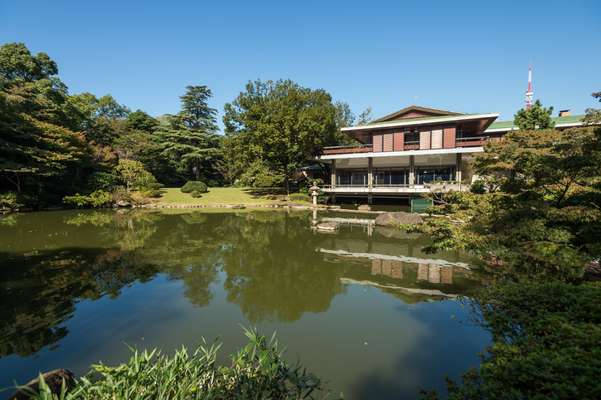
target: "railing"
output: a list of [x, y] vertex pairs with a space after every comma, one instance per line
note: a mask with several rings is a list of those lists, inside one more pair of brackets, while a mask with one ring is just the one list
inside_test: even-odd
[[419, 141], [415, 142], [411, 141], [413, 142], [405, 142], [403, 148], [403, 150], [419, 150], [420, 148], [420, 146]]
[[[337, 155], [342, 154], [365, 153], [371, 153], [374, 147], [370, 144], [363, 144], [365, 145], [341, 146], [336, 146], [324, 147], [322, 151], [322, 155]], [[455, 141], [455, 147], [459, 148], [466, 147], [476, 147], [483, 146], [490, 138], [487, 136], [467, 136], [463, 137], [457, 137]], [[403, 151], [414, 150], [420, 150], [420, 141], [406, 141], [403, 145]], [[422, 149], [426, 151], [430, 149]]]
[[367, 144], [365, 145], [339, 146], [324, 147], [322, 153], [324, 155], [342, 154], [359, 153], [363, 153], [372, 152], [372, 144]]
[[456, 147], [466, 147], [483, 146], [489, 138], [486, 136], [473, 136], [471, 137], [457, 137], [456, 140]]

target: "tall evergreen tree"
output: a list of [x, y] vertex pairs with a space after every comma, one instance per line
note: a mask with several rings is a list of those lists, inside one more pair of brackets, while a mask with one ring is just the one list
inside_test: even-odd
[[208, 101], [212, 96], [211, 90], [204, 84], [199, 86], [187, 86], [185, 94], [180, 97], [182, 109], [180, 115], [185, 126], [189, 129], [202, 131], [206, 133], [215, 133], [217, 130], [216, 120], [217, 110], [208, 106]]

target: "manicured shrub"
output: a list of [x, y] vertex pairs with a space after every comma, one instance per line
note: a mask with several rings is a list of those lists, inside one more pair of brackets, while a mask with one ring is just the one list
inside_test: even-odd
[[187, 183], [182, 186], [180, 190], [184, 193], [190, 193], [195, 192], [204, 193], [208, 192], [208, 188], [206, 184], [204, 182], [198, 181], [188, 181]]
[[294, 194], [290, 194], [289, 197], [290, 201], [296, 201], [311, 202], [311, 196], [307, 194], [303, 193], [292, 193]]
[[202, 197], [202, 193], [198, 191], [195, 191], [191, 192], [191, 197], [196, 198], [198, 198]]
[[110, 193], [103, 190], [97, 190], [87, 195], [76, 194], [72, 196], [66, 196], [63, 198], [63, 202], [68, 205], [75, 206], [81, 208], [97, 208], [105, 206], [111, 203], [112, 199], [112, 195]]
[[[61, 398], [67, 400], [109, 399], [122, 400], [135, 398], [140, 400], [161, 399], [295, 399], [310, 399], [323, 396], [320, 380], [300, 366], [290, 365], [285, 361], [274, 337], [270, 339], [260, 335], [255, 331], [245, 331], [249, 343], [240, 350], [231, 356], [231, 366], [220, 366], [215, 362], [221, 345], [201, 346], [191, 353], [184, 348], [179, 350], [172, 356], [163, 355], [157, 350], [140, 352], [136, 351], [127, 363], [112, 367], [101, 364], [92, 366], [92, 370], [88, 375], [76, 380], [74, 387], [68, 390]], [[50, 388], [42, 383], [39, 393], [32, 398], [40, 400], [53, 398]]]
[[484, 181], [480, 180], [477, 180], [471, 184], [470, 189], [471, 192], [477, 194], [482, 194], [486, 193], [486, 187]]

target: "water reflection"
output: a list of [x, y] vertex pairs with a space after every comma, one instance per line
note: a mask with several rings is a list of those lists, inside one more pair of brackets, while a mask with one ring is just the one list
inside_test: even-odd
[[[168, 212], [148, 211], [127, 211], [51, 212], [14, 215], [0, 219], [0, 357], [15, 355], [26, 357], [36, 354], [42, 349], [57, 346], [69, 335], [69, 321], [78, 311], [78, 303], [106, 298], [119, 299], [125, 288], [144, 287], [160, 278], [180, 284], [185, 302], [200, 311], [217, 307], [210, 312], [225, 312], [225, 305], [214, 305], [217, 299], [237, 308], [249, 323], [295, 323], [308, 314], [321, 314], [330, 310], [335, 298], [360, 285], [373, 287], [405, 303], [448, 299], [458, 294], [467, 293], [478, 284], [477, 275], [466, 267], [473, 261], [459, 253], [445, 253], [432, 256], [420, 251], [428, 242], [427, 238], [367, 224], [342, 224], [335, 234], [325, 234], [311, 229], [315, 215], [304, 212], [271, 212], [267, 211], [218, 213], [172, 210]], [[340, 314], [335, 318], [340, 323], [353, 316]], [[325, 214], [317, 218], [341, 218], [340, 215]], [[104, 319], [103, 324], [118, 326], [116, 321]], [[157, 295], [150, 290], [144, 294], [150, 299]], [[332, 332], [337, 338], [344, 332]]]

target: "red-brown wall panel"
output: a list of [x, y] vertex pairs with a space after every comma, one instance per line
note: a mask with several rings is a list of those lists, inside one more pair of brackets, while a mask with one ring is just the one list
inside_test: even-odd
[[444, 128], [443, 147], [446, 148], [455, 148], [456, 146], [456, 129], [455, 127], [452, 127], [448, 128]]
[[373, 145], [373, 152], [381, 152], [382, 150], [383, 139], [382, 134], [374, 134], [373, 137], [372, 141]]
[[383, 150], [384, 152], [388, 152], [393, 151], [393, 135], [392, 133], [388, 133], [383, 135]]
[[394, 135], [394, 146], [393, 144], [394, 151], [403, 151], [404, 149], [404, 132], [395, 132]]

